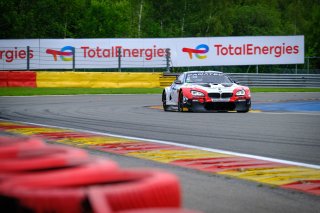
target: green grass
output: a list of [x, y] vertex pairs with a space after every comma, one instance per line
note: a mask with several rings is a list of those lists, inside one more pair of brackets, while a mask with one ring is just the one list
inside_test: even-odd
[[66, 95], [87, 94], [159, 94], [162, 92], [162, 88], [26, 88], [16, 87], [13, 87], [9, 88], [0, 88], [0, 96], [19, 96], [42, 95]]
[[[0, 88], [0, 96], [20, 96], [43, 95], [66, 95], [87, 94], [161, 94], [163, 88], [32, 88], [10, 87], [10, 88], [6, 87], [4, 88]], [[251, 88], [251, 92], [320, 92], [320, 88]]]

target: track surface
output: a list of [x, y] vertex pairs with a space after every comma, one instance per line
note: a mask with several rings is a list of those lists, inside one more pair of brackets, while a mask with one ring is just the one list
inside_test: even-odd
[[[320, 147], [319, 139], [320, 113], [316, 111], [310, 112], [267, 112], [242, 114], [236, 113], [188, 113], [166, 112], [145, 107], [160, 104], [161, 95], [98, 95], [92, 96], [79, 96], [23, 97], [0, 97], [0, 118], [81, 129], [138, 137], [163, 140], [186, 144], [256, 155], [319, 165], [320, 161], [319, 155]], [[208, 212], [314, 212], [320, 208], [319, 198], [303, 194], [265, 187], [259, 187], [254, 183], [221, 177], [189, 170], [115, 155], [110, 155], [125, 166], [147, 166], [164, 168], [176, 173], [181, 177], [185, 193], [185, 207], [194, 208]], [[287, 94], [275, 93], [254, 93], [253, 108], [255, 103], [320, 99], [320, 93], [291, 93]], [[93, 153], [106, 156], [98, 152]]]
[[[320, 149], [319, 140], [320, 112], [312, 112], [308, 113], [292, 112], [274, 113], [270, 112], [262, 113], [187, 113], [167, 112], [143, 107], [147, 106], [160, 105], [160, 95], [98, 95], [94, 96], [64, 96], [42, 97], [0, 97], [1, 117], [9, 119], [17, 120], [97, 131], [144, 138], [163, 140], [192, 145], [238, 152], [319, 165], [320, 161], [319, 153]], [[320, 98], [320, 93], [293, 94], [269, 93], [261, 94], [254, 94], [253, 107], [255, 102], [289, 100]]]

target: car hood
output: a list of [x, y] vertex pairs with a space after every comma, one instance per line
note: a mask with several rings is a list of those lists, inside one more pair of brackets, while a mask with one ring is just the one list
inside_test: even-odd
[[186, 84], [182, 86], [185, 88], [191, 88], [204, 90], [210, 93], [211, 92], [228, 92], [232, 93], [235, 88], [239, 87], [240, 86], [234, 83], [230, 83], [216, 84], [206, 83], [204, 84]]

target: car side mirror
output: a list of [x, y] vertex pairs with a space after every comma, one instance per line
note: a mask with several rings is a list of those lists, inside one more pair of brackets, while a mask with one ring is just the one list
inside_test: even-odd
[[174, 83], [177, 84], [182, 84], [182, 81], [180, 80], [175, 80]]

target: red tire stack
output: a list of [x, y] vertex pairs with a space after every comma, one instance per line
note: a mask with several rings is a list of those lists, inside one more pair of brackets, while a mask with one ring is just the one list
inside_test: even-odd
[[121, 169], [114, 161], [98, 159], [90, 157], [85, 151], [65, 146], [49, 145], [36, 138], [24, 138], [0, 137], [0, 212], [26, 212], [77, 213], [83, 213], [87, 212], [102, 213], [149, 213], [153, 212], [158, 213], [193, 213], [196, 211], [186, 210], [181, 208], [181, 198], [179, 181], [176, 176], [163, 171], [144, 169]]

